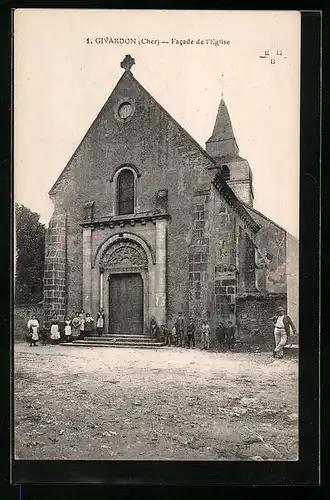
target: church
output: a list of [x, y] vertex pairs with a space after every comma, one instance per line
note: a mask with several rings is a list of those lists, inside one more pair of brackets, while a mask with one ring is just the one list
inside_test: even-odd
[[253, 175], [248, 161], [241, 158], [226, 103], [221, 98], [213, 130], [203, 149], [133, 76], [134, 59], [128, 54], [121, 63], [123, 74], [106, 102], [49, 193], [54, 209], [47, 232], [44, 280], [44, 316], [49, 320], [55, 312], [60, 320], [76, 311], [90, 312], [94, 319], [100, 307], [105, 311], [105, 333], [149, 334], [150, 320], [154, 317], [159, 325], [164, 324], [171, 328], [180, 310], [187, 321], [190, 316], [194, 317], [197, 329], [205, 318], [209, 321], [212, 337], [219, 322], [237, 324], [238, 335], [245, 335], [257, 328], [272, 333], [272, 325], [269, 320], [279, 305], [284, 305], [297, 325], [298, 319], [298, 241], [280, 226], [254, 209]]

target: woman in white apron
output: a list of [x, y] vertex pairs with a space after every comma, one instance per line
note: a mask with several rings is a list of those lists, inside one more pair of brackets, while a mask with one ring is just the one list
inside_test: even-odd
[[60, 339], [59, 324], [58, 320], [55, 318], [54, 318], [51, 323], [50, 339], [52, 340], [52, 344], [59, 344]]
[[72, 323], [70, 318], [68, 317], [65, 321], [65, 325], [64, 332], [67, 343], [71, 341], [71, 336], [72, 332], [71, 327], [71, 323]]
[[39, 323], [34, 314], [30, 320], [29, 320], [27, 325], [30, 335], [29, 342], [30, 340], [30, 346], [37, 346], [37, 343], [36, 343], [39, 339], [38, 333], [39, 329]]

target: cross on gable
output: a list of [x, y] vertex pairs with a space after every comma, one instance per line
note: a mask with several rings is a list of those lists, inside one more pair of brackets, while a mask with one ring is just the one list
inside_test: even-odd
[[120, 66], [126, 71], [130, 72], [131, 68], [135, 63], [135, 62], [134, 58], [130, 57], [132, 56], [128, 54], [129, 55], [126, 55], [122, 62], [121, 61]]
[[222, 73], [221, 76], [221, 98], [223, 98], [224, 94], [224, 73]]

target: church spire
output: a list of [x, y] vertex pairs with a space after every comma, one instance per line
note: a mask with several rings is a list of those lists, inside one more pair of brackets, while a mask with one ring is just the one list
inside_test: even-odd
[[206, 143], [206, 151], [212, 156], [216, 158], [229, 155], [233, 156], [237, 156], [239, 151], [234, 134], [228, 110], [223, 97], [222, 97], [219, 105], [216, 119], [212, 135]]

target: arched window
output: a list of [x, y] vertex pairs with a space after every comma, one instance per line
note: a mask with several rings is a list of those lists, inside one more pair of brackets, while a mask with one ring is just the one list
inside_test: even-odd
[[123, 169], [118, 176], [117, 183], [117, 211], [118, 215], [133, 214], [134, 212], [134, 175], [132, 171], [128, 169]]
[[229, 180], [230, 180], [230, 171], [228, 166], [227, 165], [223, 165], [222, 168], [222, 172], [223, 176], [226, 181]]

